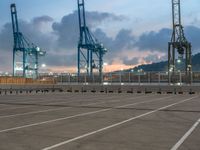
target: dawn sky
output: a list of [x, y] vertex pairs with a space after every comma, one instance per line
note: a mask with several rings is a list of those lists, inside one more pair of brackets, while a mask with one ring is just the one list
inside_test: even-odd
[[[87, 13], [87, 19], [88, 25], [96, 37], [109, 49], [109, 53], [105, 56], [105, 60], [110, 65], [106, 67], [107, 71], [123, 68], [124, 69], [143, 63], [148, 63], [161, 61], [166, 59], [167, 47], [167, 43], [170, 39], [171, 31], [171, 0], [116, 0], [112, 1], [104, 0], [85, 0], [85, 2]], [[26, 35], [35, 43], [47, 51], [47, 55], [45, 59], [42, 59], [42, 63], [46, 63], [48, 67], [51, 71], [75, 71], [76, 63], [76, 47], [78, 39], [77, 12], [76, 14], [77, 5], [76, 0], [0, 0], [0, 49], [1, 53], [0, 58], [0, 71], [11, 71], [12, 58], [12, 28], [10, 28], [10, 10], [9, 8], [11, 3], [16, 3], [18, 12], [18, 16], [20, 20], [20, 30]], [[181, 0], [182, 4], [182, 13], [183, 23], [185, 27], [186, 35], [193, 45], [193, 52], [196, 53], [200, 52], [200, 45], [198, 40], [200, 39], [200, 0]]]

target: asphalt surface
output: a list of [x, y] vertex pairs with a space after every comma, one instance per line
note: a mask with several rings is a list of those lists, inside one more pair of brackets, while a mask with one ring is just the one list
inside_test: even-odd
[[159, 95], [151, 94], [147, 95], [141, 94], [93, 94], [89, 93], [79, 94], [56, 93], [58, 94], [38, 95], [21, 95], [0, 96], [0, 150], [88, 150], [200, 150], [200, 95]]

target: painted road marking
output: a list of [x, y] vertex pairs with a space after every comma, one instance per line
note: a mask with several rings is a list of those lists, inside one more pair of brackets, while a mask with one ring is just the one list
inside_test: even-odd
[[155, 110], [142, 114], [135, 117], [133, 117], [131, 118], [118, 123], [108, 126], [104, 128], [102, 128], [98, 130], [84, 134], [80, 136], [73, 138], [57, 144], [53, 145], [49, 147], [44, 148], [41, 150], [50, 150], [61, 146], [75, 141], [79, 140], [92, 135], [99, 133], [112, 128], [119, 126], [132, 121], [145, 116], [152, 114], [159, 111], [173, 106], [189, 101], [198, 97], [197, 95], [196, 97], [194, 97], [180, 101], [179, 102], [168, 105]]
[[[43, 113], [48, 112], [54, 111], [67, 109], [72, 108], [74, 107], [72, 106], [73, 107], [69, 107], [59, 108], [49, 109], [38, 111], [34, 111], [25, 113], [21, 113], [12, 115], [0, 116], [0, 119], [7, 118], [22, 116], [33, 114]], [[98, 104], [108, 103], [113, 102], [118, 102], [123, 100], [113, 100], [111, 101], [97, 102], [86, 105], [82, 105], [82, 107], [86, 106], [90, 106]], [[132, 98], [133, 99], [141, 98], [148, 97], [146, 96], [140, 96]], [[125, 99], [128, 100], [130, 99]], [[80, 106], [81, 108], [81, 105]]]
[[193, 132], [197, 127], [200, 123], [200, 118], [199, 121], [198, 119], [196, 123], [195, 121], [195, 123], [185, 134], [171, 149], [172, 150], [177, 150], [184, 142]]
[[[50, 120], [42, 122], [34, 123], [35, 124], [30, 124], [22, 126], [14, 127], [15, 128], [10, 128], [2, 130], [0, 130], [0, 134], [1, 133], [7, 132], [20, 129], [30, 127], [41, 125], [55, 122], [60, 121], [61, 121], [74, 118], [79, 117], [80, 117], [84, 116], [98, 113], [106, 111], [108, 111], [118, 108], [116, 107], [113, 108], [103, 109], [96, 111], [89, 112], [85, 113], [83, 113], [71, 116], [61, 118], [53, 119], [55, 120]], [[144, 103], [144, 100], [143, 102], [139, 102], [135, 103], [136, 106], [137, 105], [141, 103]], [[163, 99], [162, 100], [167, 98], [169, 97], [164, 97], [164, 98], [160, 98], [160, 100]], [[134, 104], [133, 102], [132, 104], [129, 105], [134, 105]], [[148, 101], [145, 102], [148, 103]], [[125, 105], [121, 106], [122, 107]], [[118, 107], [120, 107], [119, 105]]]
[[[0, 109], [0, 111], [5, 110], [19, 109], [26, 108], [31, 108], [36, 106], [21, 106], [23, 107], [18, 107], [4, 108]], [[70, 103], [76, 101], [74, 102], [79, 102], [79, 99], [78, 101], [72, 100], [65, 102], [59, 102], [47, 103], [47, 105], [53, 105], [65, 103]], [[17, 105], [19, 105], [22, 104], [20, 105], [30, 104], [30, 105], [35, 103], [31, 101], [30, 103], [17, 103]], [[54, 100], [49, 100], [51, 101], [48, 100], [46, 101], [36, 101], [40, 103], [39, 104], [43, 103], [44, 102], [50, 102]], [[109, 99], [111, 99], [117, 96], [113, 96], [110, 98], [109, 96]], [[75, 97], [71, 96], [70, 99]], [[8, 105], [10, 104], [6, 104], [4, 105]], [[90, 99], [91, 100], [93, 97]], [[14, 106], [14, 103], [13, 104]]]

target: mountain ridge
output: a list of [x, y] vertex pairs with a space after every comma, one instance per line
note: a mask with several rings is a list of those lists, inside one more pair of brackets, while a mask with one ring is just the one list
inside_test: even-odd
[[[153, 72], [151, 71], [160, 72], [169, 70], [167, 69], [168, 67], [168, 62], [166, 61], [162, 61], [160, 62], [150, 64], [140, 65], [136, 67], [126, 70], [127, 72], [131, 72], [132, 70], [137, 71], [137, 70], [141, 70], [141, 69], [146, 72]], [[200, 53], [198, 53], [194, 55], [193, 54], [192, 59], [193, 71], [196, 72], [200, 71]]]

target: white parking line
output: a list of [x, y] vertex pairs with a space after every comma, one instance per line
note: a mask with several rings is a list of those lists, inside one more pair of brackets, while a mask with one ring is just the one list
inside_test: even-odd
[[199, 121], [198, 119], [196, 123], [195, 121], [195, 124], [187, 131], [189, 132], [186, 132], [184, 136], [170, 149], [173, 150], [177, 150], [184, 142], [192, 133], [197, 127], [200, 123], [200, 118]]
[[[171, 98], [175, 96], [168, 96], [168, 97], [156, 99], [154, 100], [149, 100], [148, 102], [154, 102], [162, 100], [167, 98]], [[117, 107], [118, 108], [123, 108], [137, 104], [137, 103], [133, 104], [129, 104]], [[138, 102], [138, 104], [142, 104], [146, 103], [146, 101], [141, 101], [143, 102]]]
[[[125, 106], [124, 104], [123, 106], [113, 107], [115, 108], [102, 109], [97, 111], [93, 111], [85, 113], [83, 113], [71, 116], [60, 118], [55, 119], [42, 122], [34, 123], [35, 124], [30, 124], [22, 126], [14, 127], [15, 128], [10, 128], [2, 130], [0, 130], [0, 133], [11, 131], [20, 129], [30, 127], [41, 125], [55, 122], [60, 121], [61, 121], [74, 118], [79, 117], [85, 116], [88, 115], [95, 114], [101, 112], [108, 111], [121, 107]], [[133, 104], [137, 105], [145, 102], [144, 100], [143, 102], [139, 102], [130, 104], [131, 105], [135, 105]], [[158, 99], [162, 100], [170, 97], [164, 97], [162, 98], [160, 98]], [[147, 104], [150, 101], [146, 101]], [[156, 100], [158, 100], [157, 98]]]
[[145, 113], [141, 115], [136, 116], [118, 123], [108, 126], [104, 128], [102, 128], [98, 130], [84, 134], [80, 136], [73, 138], [57, 144], [41, 149], [44, 150], [50, 150], [61, 146], [75, 141], [79, 140], [92, 135], [99, 133], [112, 128], [122, 125], [129, 122], [145, 116], [149, 115], [164, 109], [180, 104], [198, 97], [197, 95], [196, 97], [194, 97], [180, 101], [179, 102], [168, 105], [155, 110]]
[[[68, 107], [60, 108], [49, 109], [38, 111], [34, 111], [25, 113], [21, 113], [12, 115], [0, 116], [0, 119], [7, 118], [15, 117], [19, 116], [23, 116], [33, 114], [35, 114], [49, 112], [53, 111], [62, 110], [66, 109], [73, 108], [73, 105], [72, 107]], [[83, 107], [86, 106], [85, 107], [94, 105], [99, 104], [101, 104], [113, 102], [118, 102], [123, 100], [113, 100], [111, 101], [97, 102], [86, 105], [82, 105]], [[148, 97], [146, 96], [140, 96], [132, 98], [133, 99], [141, 98]], [[129, 99], [124, 99], [127, 100]], [[81, 105], [79, 106], [81, 107]]]
[[11, 131], [20, 129], [30, 127], [36, 126], [49, 123], [60, 121], [70, 119], [77, 117], [88, 115], [89, 115], [105, 111], [109, 110], [107, 109], [101, 109], [101, 110], [90, 112], [78, 114], [76, 115], [63, 118], [60, 118], [52, 120], [42, 122], [26, 125], [13, 128], [6, 129], [4, 130], [0, 130], [0, 133]]

